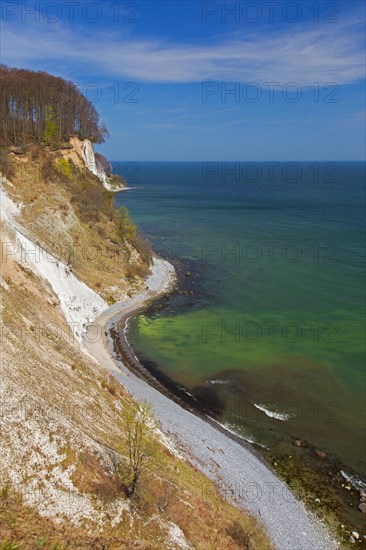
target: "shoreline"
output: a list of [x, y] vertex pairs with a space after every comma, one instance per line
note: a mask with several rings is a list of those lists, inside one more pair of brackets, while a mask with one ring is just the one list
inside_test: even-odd
[[[283, 550], [305, 550], [321, 548], [335, 550], [339, 545], [323, 523], [293, 494], [287, 486], [270, 468], [266, 461], [251, 444], [232, 433], [214, 419], [190, 409], [172, 397], [170, 392], [140, 364], [128, 342], [116, 349], [116, 328], [150, 303], [173, 289], [176, 279], [174, 269], [170, 262], [154, 257], [152, 271], [146, 282], [146, 289], [127, 301], [117, 303], [103, 311], [87, 329], [82, 341], [90, 355], [99, 362], [122, 383], [135, 399], [148, 401], [153, 406], [154, 412], [163, 432], [172, 440], [175, 447], [196, 467], [219, 486], [229, 502], [254, 515], [262, 522], [275, 546]], [[130, 361], [136, 365], [131, 371], [126, 365]]]
[[[211, 425], [231, 439], [251, 452], [262, 462], [268, 467], [268, 463], [264, 457], [256, 450], [255, 446], [262, 447], [264, 446], [254, 441], [250, 441], [231, 430], [217, 419], [212, 411], [206, 411], [199, 404], [196, 398], [184, 387], [175, 383], [172, 379], [159, 370], [154, 368], [154, 372], [147, 368], [135, 354], [133, 349], [126, 337], [125, 332], [128, 321], [138, 313], [147, 307], [148, 303], [144, 303], [134, 309], [130, 310], [109, 326], [109, 332], [110, 336], [108, 344], [109, 350], [117, 363], [122, 364], [126, 367], [135, 375], [144, 381], [184, 409], [200, 418], [204, 421]], [[160, 299], [157, 295], [154, 301]]]
[[[277, 449], [261, 444], [253, 437], [242, 435], [225, 422], [221, 414], [206, 406], [186, 387], [176, 382], [161, 370], [159, 365], [144, 355], [136, 356], [134, 348], [127, 339], [127, 329], [130, 321], [141, 309], [122, 317], [111, 332], [113, 345], [111, 352], [117, 361], [121, 362], [135, 374], [182, 407], [211, 425], [231, 439], [251, 452], [273, 472], [284, 481], [291, 491], [297, 484], [296, 495], [322, 521], [327, 521], [342, 538], [355, 531], [363, 533], [362, 516], [356, 509], [356, 518], [349, 516], [359, 505], [360, 495], [366, 491], [366, 485], [361, 476], [352, 470], [347, 474], [347, 467], [335, 456], [327, 454], [326, 459], [320, 459], [316, 456], [317, 446], [306, 440], [302, 441], [301, 450], [294, 446], [295, 438], [287, 442], [287, 449]], [[177, 270], [179, 277], [179, 288], [174, 287], [169, 294], [160, 297], [142, 307], [143, 311], [159, 311], [166, 306], [166, 302], [173, 293], [181, 293], [186, 281], [182, 275], [185, 268]], [[307, 488], [306, 492], [300, 490], [296, 480], [303, 480]], [[329, 489], [324, 492], [324, 486]], [[301, 471], [298, 464], [302, 464]]]
[[[123, 365], [132, 373], [158, 391], [177, 405], [211, 425], [231, 439], [251, 452], [262, 462], [268, 467], [268, 463], [262, 455], [258, 453], [254, 446], [259, 444], [247, 441], [246, 439], [228, 428], [213, 417], [208, 415], [199, 405], [192, 395], [182, 387], [174, 383], [169, 377], [165, 376], [159, 370], [159, 376], [154, 376], [139, 360], [136, 356], [126, 337], [121, 338], [121, 332], [114, 327], [125, 325], [126, 321], [143, 309], [143, 305], [123, 316], [109, 327], [110, 335], [110, 339], [108, 344], [109, 350], [116, 362]], [[162, 380], [166, 381], [165, 385]]]

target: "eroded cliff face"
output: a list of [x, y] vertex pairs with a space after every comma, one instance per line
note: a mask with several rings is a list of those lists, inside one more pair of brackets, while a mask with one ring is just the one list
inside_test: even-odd
[[69, 148], [52, 151], [36, 147], [23, 154], [9, 153], [11, 181], [5, 184], [10, 197], [16, 202], [24, 204], [19, 216], [20, 224], [27, 229], [32, 240], [38, 242], [43, 249], [51, 251], [55, 257], [65, 263], [72, 272], [106, 300], [109, 304], [123, 299], [128, 295], [143, 288], [145, 278], [150, 268], [151, 256], [148, 245], [136, 232], [132, 234], [126, 231], [117, 211], [113, 207], [113, 197], [105, 192], [101, 179], [102, 173], [97, 166], [92, 145], [88, 140], [81, 141], [77, 138], [72, 138]]
[[[96, 225], [101, 224], [104, 231], [107, 218], [89, 222], [80, 217], [70, 186], [79, 186], [78, 173], [73, 180], [52, 168], [62, 156], [38, 151], [18, 156], [12, 154], [12, 178], [0, 177], [1, 233], [1, 249], [0, 292], [1, 296], [0, 429], [1, 444], [0, 463], [0, 541], [8, 546], [29, 548], [61, 546], [95, 548], [205, 548], [214, 544], [233, 550], [239, 547], [228, 534], [226, 527], [239, 520], [249, 534], [256, 532], [257, 543], [252, 548], [269, 548], [268, 541], [254, 525], [254, 521], [223, 502], [210, 482], [177, 456], [171, 443], [156, 432], [157, 459], [142, 482], [138, 502], [127, 498], [120, 477], [120, 465], [126, 463], [128, 452], [122, 419], [131, 406], [131, 399], [122, 385], [111, 378], [104, 368], [90, 357], [82, 347], [80, 338], [84, 325], [106, 306], [104, 297], [113, 282], [116, 297], [137, 290], [144, 280], [141, 275], [133, 282], [132, 274], [127, 278], [126, 269], [142, 259], [133, 260], [123, 239], [118, 246], [111, 241], [114, 226], [99, 235]], [[82, 171], [80, 175], [81, 189], [94, 193], [100, 184], [94, 176]], [[69, 151], [74, 157], [74, 166], [85, 169], [76, 143]], [[221, 526], [213, 530], [217, 522], [217, 510], [220, 510]], [[119, 262], [113, 254], [119, 250], [123, 259]]]
[[64, 158], [71, 158], [75, 163], [80, 165], [80, 159], [83, 164], [86, 167], [99, 179], [105, 189], [109, 191], [116, 192], [125, 189], [125, 185], [115, 185], [107, 176], [102, 165], [98, 161], [95, 156], [93, 145], [89, 139], [81, 140], [78, 137], [69, 138], [72, 146], [72, 150], [64, 150], [63, 153]]

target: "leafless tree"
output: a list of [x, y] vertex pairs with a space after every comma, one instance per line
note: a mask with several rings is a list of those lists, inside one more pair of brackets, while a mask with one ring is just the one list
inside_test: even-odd
[[121, 465], [121, 474], [129, 496], [133, 496], [136, 493], [141, 475], [145, 472], [148, 466], [152, 461], [156, 451], [156, 439], [155, 434], [156, 422], [153, 416], [151, 406], [145, 402], [143, 403], [135, 403], [125, 408], [123, 413], [122, 420], [126, 440], [128, 457], [127, 469]]

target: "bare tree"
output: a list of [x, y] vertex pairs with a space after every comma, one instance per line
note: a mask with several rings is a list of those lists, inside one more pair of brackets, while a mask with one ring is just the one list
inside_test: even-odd
[[177, 492], [177, 490], [174, 484], [169, 482], [170, 481], [166, 480], [163, 483], [163, 489], [157, 504], [159, 512], [164, 512], [169, 505], [170, 504], [175, 500]]
[[121, 465], [121, 474], [129, 496], [133, 496], [137, 489], [141, 475], [145, 472], [148, 466], [152, 461], [157, 448], [155, 434], [156, 422], [153, 416], [151, 407], [147, 402], [139, 403], [137, 402], [125, 408], [122, 421], [127, 445], [128, 459], [127, 469]]

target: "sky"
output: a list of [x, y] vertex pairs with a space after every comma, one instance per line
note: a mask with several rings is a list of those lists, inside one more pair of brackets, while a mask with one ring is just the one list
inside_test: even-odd
[[77, 83], [79, 89], [92, 101], [109, 130], [110, 138], [96, 149], [112, 160], [231, 160], [248, 161], [277, 160], [361, 160], [365, 158], [365, 4], [362, 0], [328, 1], [299, 0], [295, 1], [268, 0], [244, 1], [115, 1], [61, 0], [28, 2], [1, 1], [1, 39], [0, 62], [10, 66], [45, 71]]

